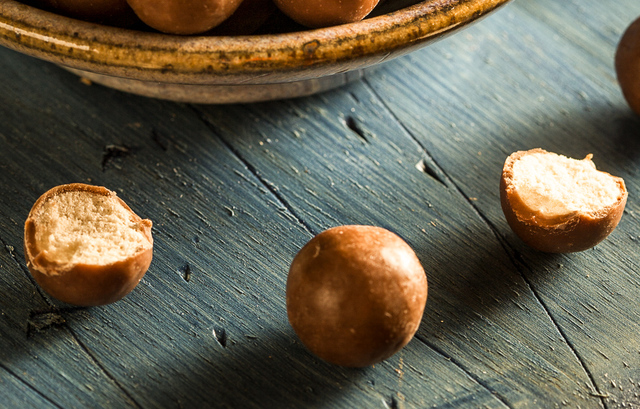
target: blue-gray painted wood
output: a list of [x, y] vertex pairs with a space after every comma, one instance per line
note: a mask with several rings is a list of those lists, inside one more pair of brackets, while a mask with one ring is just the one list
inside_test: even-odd
[[[311, 98], [252, 105], [197, 106], [146, 99], [83, 83], [62, 69], [7, 50], [0, 50], [0, 287], [0, 407], [359, 407], [386, 408], [627, 407], [640, 404], [640, 366], [637, 233], [637, 153], [640, 119], [628, 110], [615, 81], [613, 55], [620, 33], [640, 12], [636, 0], [615, 2], [531, 0], [517, 1], [466, 31], [385, 65], [361, 82]], [[304, 349], [287, 323], [284, 301], [287, 267], [299, 247], [324, 228], [347, 223], [375, 224], [395, 231], [412, 245], [426, 269], [430, 284], [428, 305], [417, 336], [405, 349], [384, 363], [360, 370], [339, 368], [318, 360]], [[70, 308], [49, 298], [31, 281], [22, 257], [22, 224], [33, 202], [49, 187], [68, 182], [90, 182], [114, 189], [137, 213], [154, 221], [155, 253], [151, 268], [139, 286], [121, 302], [100, 308]], [[593, 250], [573, 255], [549, 256], [526, 249], [510, 231], [500, 210], [497, 186], [502, 163], [511, 151], [539, 147], [578, 157], [593, 153], [597, 166], [625, 178], [631, 194], [623, 220], [612, 236]]]
[[[519, 263], [523, 274], [602, 394], [606, 405], [639, 404], [637, 378], [640, 365], [640, 344], [637, 337], [639, 320], [637, 304], [638, 278], [636, 200], [637, 149], [640, 132], [640, 118], [629, 110], [616, 83], [613, 61], [616, 44], [625, 28], [640, 15], [638, 2], [617, 4], [539, 1], [518, 3], [501, 14], [504, 24], [498, 31], [480, 24], [463, 34], [396, 62], [388, 70], [427, 73], [426, 89], [418, 89], [404, 78], [390, 74], [369, 83], [382, 99], [393, 101], [390, 108], [413, 136], [427, 149], [438, 164], [446, 170], [464, 195], [468, 197], [509, 246]], [[629, 186], [630, 198], [623, 221], [615, 234], [594, 249], [583, 253], [560, 256], [542, 255], [523, 246], [509, 229], [500, 210], [496, 185], [504, 158], [512, 151], [540, 147], [575, 157], [592, 153], [599, 168], [623, 177]], [[448, 73], [473, 64], [474, 68], [453, 77]], [[443, 93], [456, 95], [455, 99], [444, 101], [432, 97]]]

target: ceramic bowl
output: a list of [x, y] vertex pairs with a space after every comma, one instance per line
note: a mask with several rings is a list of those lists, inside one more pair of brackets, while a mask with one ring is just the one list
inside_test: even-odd
[[505, 5], [511, 0], [424, 0], [412, 5], [355, 23], [319, 29], [273, 34], [241, 36], [180, 36], [106, 26], [77, 20], [48, 12], [11, 0], [0, 0], [0, 45], [59, 65], [96, 83], [139, 95], [192, 103], [227, 103], [252, 102], [304, 96], [336, 87], [358, 78], [369, 68], [422, 47], [448, 34], [454, 33]]

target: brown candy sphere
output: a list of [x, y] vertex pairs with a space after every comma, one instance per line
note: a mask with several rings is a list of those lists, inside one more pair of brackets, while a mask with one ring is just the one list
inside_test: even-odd
[[360, 21], [370, 13], [375, 7], [380, 0], [318, 0], [314, 1], [300, 0], [274, 0], [275, 3], [282, 12], [298, 23], [311, 28], [316, 28], [332, 26]]
[[630, 106], [636, 113], [640, 115], [640, 18], [638, 18], [626, 30], [621, 39], [617, 48], [615, 59], [615, 67], [619, 83], [625, 98]]
[[414, 252], [406, 242], [393, 233], [382, 228], [369, 226], [340, 226], [322, 232], [307, 243], [294, 258], [288, 275], [286, 295], [288, 318], [294, 330], [302, 342], [309, 350], [322, 359], [335, 364], [350, 367], [365, 367], [387, 359], [406, 345], [418, 329], [423, 313], [427, 297], [427, 279], [424, 271]]
[[127, 0], [131, 7], [142, 21], [154, 29], [167, 33], [186, 35], [204, 33], [220, 24], [235, 12], [243, 0]]

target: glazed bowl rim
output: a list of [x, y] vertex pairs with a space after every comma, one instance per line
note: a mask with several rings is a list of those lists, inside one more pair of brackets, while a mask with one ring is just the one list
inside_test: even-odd
[[290, 33], [241, 36], [183, 36], [133, 30], [90, 23], [51, 13], [11, 0], [0, 0], [0, 45], [68, 67], [102, 74], [149, 80], [162, 80], [169, 77], [173, 82], [198, 83], [198, 77], [228, 77], [231, 84], [243, 79], [285, 73], [276, 77], [281, 79], [291, 72], [291, 81], [338, 73], [376, 64], [388, 58], [412, 50], [413, 46], [439, 37], [477, 20], [504, 5], [511, 0], [424, 0], [414, 5], [386, 14], [350, 24]]

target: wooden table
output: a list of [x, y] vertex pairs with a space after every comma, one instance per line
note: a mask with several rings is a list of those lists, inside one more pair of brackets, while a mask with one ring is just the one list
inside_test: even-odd
[[[197, 407], [489, 408], [640, 408], [640, 211], [636, 195], [640, 182], [640, 119], [626, 105], [615, 78], [612, 59], [621, 33], [640, 13], [638, 0], [518, 0], [472, 27], [427, 48], [388, 63], [359, 82], [310, 98], [248, 105], [220, 106], [189, 105], [141, 98], [86, 83], [56, 66], [2, 48], [0, 54], [0, 407], [113, 408]], [[315, 234], [342, 223], [384, 226], [402, 236], [416, 251], [429, 277], [429, 298], [420, 329], [408, 346], [387, 361], [365, 369], [346, 369], [325, 363], [308, 353], [288, 324], [285, 308], [285, 283], [292, 256]], [[35, 285], [26, 268], [22, 246], [22, 225], [33, 202], [50, 187], [68, 182], [85, 182], [113, 188], [137, 213], [154, 221], [155, 250], [153, 264], [140, 285], [124, 300], [101, 308], [71, 308], [50, 298]], [[537, 147], [579, 158], [591, 152], [598, 167], [625, 179], [630, 197], [622, 221], [611, 237], [593, 249], [577, 254], [551, 255], [530, 250], [508, 229], [499, 202], [498, 181], [504, 160], [512, 151]]]

